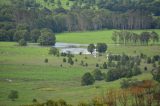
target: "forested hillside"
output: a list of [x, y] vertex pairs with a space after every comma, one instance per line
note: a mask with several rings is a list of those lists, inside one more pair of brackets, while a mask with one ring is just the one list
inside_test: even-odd
[[31, 40], [31, 34], [33, 30], [40, 30], [44, 28], [50, 29], [53, 33], [68, 31], [83, 31], [88, 30], [111, 29], [151, 29], [160, 28], [160, 0], [2, 0], [0, 3], [0, 41], [15, 41], [14, 36], [16, 32], [21, 32], [24, 37], [27, 32], [27, 40]]

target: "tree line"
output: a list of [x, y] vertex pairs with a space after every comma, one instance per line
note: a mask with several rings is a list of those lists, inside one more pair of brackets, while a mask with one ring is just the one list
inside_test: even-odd
[[[34, 0], [12, 0], [11, 3], [12, 5], [1, 4], [0, 9], [0, 41], [14, 41], [13, 36], [21, 25], [23, 26], [27, 26], [27, 29], [24, 29], [23, 33], [24, 33], [29, 36], [29, 34], [27, 31], [31, 32], [32, 30], [37, 29], [42, 30], [40, 29], [47, 28], [51, 30], [55, 33], [59, 32], [72, 31], [98, 30], [101, 29], [137, 29], [160, 28], [160, 19], [158, 15], [159, 11], [158, 7], [160, 3], [159, 2], [155, 0], [146, 2], [142, 0], [140, 6], [137, 4], [140, 2], [136, 1], [134, 2], [131, 0], [128, 2], [125, 0], [119, 0], [121, 1], [115, 0], [116, 1], [97, 0], [95, 3], [95, 0], [92, 1], [88, 0], [71, 0], [73, 1], [73, 5], [68, 9], [64, 9], [61, 5], [56, 8], [52, 10], [45, 7], [43, 7]], [[125, 11], [121, 9], [126, 7]], [[152, 6], [153, 4], [157, 4], [153, 6]], [[59, 5], [61, 4], [60, 2]], [[148, 7], [150, 8], [145, 8]]]
[[153, 45], [154, 44], [158, 42], [159, 42], [159, 37], [158, 33], [154, 32], [156, 31], [148, 32], [142, 32], [139, 34], [132, 32], [124, 30], [120, 31], [114, 31], [112, 35], [112, 40], [113, 40], [115, 44], [121, 44], [125, 45], [127, 44], [142, 45], [148, 45], [151, 40]]

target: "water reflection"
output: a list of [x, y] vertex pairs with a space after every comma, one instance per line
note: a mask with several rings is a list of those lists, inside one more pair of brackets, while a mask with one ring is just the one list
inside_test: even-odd
[[79, 53], [86, 54], [90, 54], [87, 50], [87, 48], [88, 44], [81, 44], [67, 43], [63, 43], [57, 42], [59, 43], [56, 43], [54, 47], [59, 48], [62, 50], [60, 52], [66, 53], [77, 54], [81, 54]]

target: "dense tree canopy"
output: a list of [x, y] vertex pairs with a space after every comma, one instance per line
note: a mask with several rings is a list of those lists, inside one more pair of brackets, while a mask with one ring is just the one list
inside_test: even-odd
[[[53, 4], [54, 9], [53, 10], [47, 7], [43, 6], [35, 0], [10, 0], [11, 3], [7, 5], [1, 4], [0, 9], [0, 41], [11, 41], [19, 39], [19, 33], [25, 35], [27, 29], [28, 36], [27, 40], [31, 40], [32, 42], [36, 42], [39, 35], [40, 37], [38, 30], [45, 28], [51, 29], [54, 33], [58, 32], [69, 31], [74, 31], [95, 30], [107, 28], [110, 29], [133, 29], [160, 28], [160, 1], [156, 0], [146, 0], [148, 1], [142, 0], [71, 0], [71, 4], [69, 8], [62, 8], [64, 7], [60, 0], [56, 1], [48, 0], [44, 0], [49, 4], [47, 5]], [[13, 39], [12, 35], [17, 36]]]

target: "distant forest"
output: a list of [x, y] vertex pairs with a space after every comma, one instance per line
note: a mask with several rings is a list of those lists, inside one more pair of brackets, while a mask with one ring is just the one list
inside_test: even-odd
[[[25, 33], [31, 33], [31, 31], [36, 29], [40, 30], [44, 28], [50, 29], [55, 33], [63, 32], [68, 31], [82, 31], [89, 30], [112, 29], [153, 29], [160, 28], [160, 0], [67, 0], [69, 1], [62, 4], [63, 0], [43, 0], [43, 2], [48, 2], [46, 3], [51, 4], [56, 8], [50, 9], [41, 5], [37, 0], [10, 0], [10, 3], [6, 4], [0, 3], [0, 33], [1, 41], [5, 39], [12, 41], [13, 40], [13, 36], [17, 30], [25, 30], [24, 34]], [[64, 8], [68, 6], [70, 8]]]

